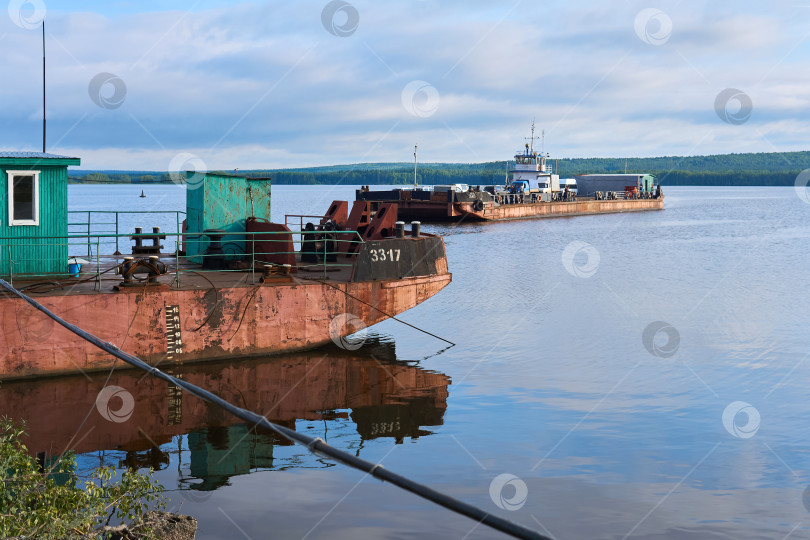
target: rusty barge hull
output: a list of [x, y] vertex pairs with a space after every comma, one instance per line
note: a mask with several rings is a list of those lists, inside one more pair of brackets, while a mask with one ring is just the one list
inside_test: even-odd
[[410, 191], [398, 190], [374, 192], [358, 190], [357, 195], [358, 200], [369, 201], [375, 209], [386, 203], [397, 203], [398, 219], [405, 221], [438, 222], [479, 221], [477, 222], [563, 217], [662, 210], [665, 202], [663, 195], [659, 198], [597, 200], [591, 197], [568, 201], [498, 204], [491, 201], [484, 202], [477, 198], [481, 193], [431, 193], [428, 198], [416, 198]]
[[[333, 321], [342, 314], [350, 314], [369, 326], [413, 307], [434, 295], [452, 281], [446, 271], [436, 275], [362, 282], [323, 282], [294, 279], [289, 283], [234, 286], [220, 288], [126, 292], [37, 296], [37, 301], [66, 320], [136, 356], [153, 365], [169, 369], [173, 364], [228, 358], [275, 354], [310, 349], [355, 332], [358, 328], [349, 324], [336, 329]], [[116, 360], [17, 298], [3, 297], [0, 301], [0, 350], [6, 352], [0, 360], [0, 380], [17, 379], [110, 369]], [[167, 317], [180, 322], [167, 325]], [[119, 360], [117, 367], [125, 367]]]
[[464, 208], [465, 204], [458, 204], [459, 208], [453, 210], [458, 219], [466, 218], [482, 221], [494, 221], [541, 218], [567, 217], [586, 215], [662, 210], [664, 206], [664, 197], [658, 199], [602, 200], [589, 199], [567, 202], [555, 202], [516, 204], [485, 207], [483, 211], [477, 212], [472, 208]]
[[[274, 421], [295, 430], [296, 420], [322, 420], [333, 410], [375, 408], [410, 413], [402, 422], [403, 432], [389, 435], [417, 436], [422, 425], [441, 425], [446, 407], [449, 379], [444, 375], [393, 361], [394, 350], [381, 352], [379, 346], [374, 355], [331, 348], [327, 354], [316, 351], [288, 355], [246, 363], [216, 362], [172, 369], [173, 374], [251, 410], [260, 411]], [[0, 411], [26, 421], [25, 443], [33, 453], [58, 454], [68, 448], [81, 453], [113, 448], [132, 452], [145, 451], [170, 442], [173, 437], [197, 430], [238, 424], [239, 420], [198, 399], [188, 399], [165, 382], [132, 370], [117, 370], [108, 383], [106, 373], [10, 382], [0, 391]], [[120, 423], [110, 421], [94, 411], [99, 390], [113, 384], [134, 396], [131, 419]], [[358, 420], [358, 430], [366, 439], [380, 436], [378, 428]], [[120, 404], [112, 403], [113, 411]]]
[[[432, 297], [451, 282], [443, 238], [420, 233], [417, 225], [406, 238], [403, 230], [394, 232], [395, 207], [371, 215], [369, 203], [356, 203], [349, 215], [346, 201], [335, 201], [317, 229], [313, 224], [302, 234], [300, 251], [295, 249], [290, 228], [266, 222], [259, 223], [263, 228], [233, 234], [246, 235], [245, 255], [226, 257], [222, 248], [225, 231], [214, 229], [187, 237], [208, 237], [206, 247], [189, 253], [157, 254], [142, 259], [141, 235], [133, 249], [133, 257], [98, 255], [98, 262], [83, 273], [53, 281], [43, 276], [24, 276], [12, 283], [62, 319], [152, 365], [167, 369], [184, 363], [263, 356], [313, 349], [332, 341], [350, 350], [354, 344], [341, 339], [407, 310]], [[64, 327], [17, 296], [6, 292], [0, 295], [0, 381], [89, 372], [129, 366]]]

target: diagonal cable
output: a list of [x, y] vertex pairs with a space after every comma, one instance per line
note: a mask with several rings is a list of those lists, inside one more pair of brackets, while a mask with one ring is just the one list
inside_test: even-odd
[[4, 280], [0, 278], [0, 287], [15, 295], [65, 328], [99, 348], [134, 367], [141, 369], [160, 379], [178, 387], [208, 403], [216, 405], [233, 415], [245, 421], [252, 422], [261, 427], [306, 447], [310, 452], [328, 457], [340, 463], [364, 472], [382, 481], [391, 483], [416, 495], [455, 512], [485, 524], [492, 528], [517, 538], [540, 540], [550, 540], [549, 538], [514, 522], [490, 514], [481, 509], [449, 496], [422, 484], [388, 470], [378, 463], [375, 464], [328, 445], [322, 440], [271, 422], [254, 412], [235, 406], [211, 392], [161, 371], [136, 357], [66, 321], [35, 300], [31, 299]]

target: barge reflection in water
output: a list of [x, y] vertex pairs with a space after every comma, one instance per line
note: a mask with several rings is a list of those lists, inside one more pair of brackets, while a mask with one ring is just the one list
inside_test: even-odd
[[[280, 469], [330, 466], [329, 462], [302, 450], [293, 456], [276, 457], [276, 448], [293, 444], [272, 434], [257, 430], [223, 411], [184, 393], [164, 382], [131, 370], [114, 371], [108, 382], [106, 373], [7, 383], [0, 388], [0, 412], [26, 423], [26, 447], [45, 462], [69, 449], [79, 454], [79, 467], [89, 469], [102, 463], [118, 467], [167, 469], [176, 454], [177, 488], [210, 491], [227, 484], [230, 477], [260, 469]], [[347, 351], [334, 347], [264, 359], [252, 359], [163, 368], [240, 406], [263, 414], [271, 421], [298, 430], [318, 423], [322, 438], [345, 437], [352, 426], [360, 437], [348, 442], [359, 456], [363, 441], [381, 437], [393, 437], [397, 443], [433, 433], [426, 427], [442, 425], [450, 381], [448, 377], [396, 359], [394, 343], [369, 339], [361, 350]]]

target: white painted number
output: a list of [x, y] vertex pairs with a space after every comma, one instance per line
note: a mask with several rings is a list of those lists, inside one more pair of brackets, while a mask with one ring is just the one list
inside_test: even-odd
[[400, 260], [400, 249], [392, 249], [387, 250], [383, 249], [374, 249], [370, 250], [371, 258], [371, 262], [384, 262], [388, 261], [397, 262]]

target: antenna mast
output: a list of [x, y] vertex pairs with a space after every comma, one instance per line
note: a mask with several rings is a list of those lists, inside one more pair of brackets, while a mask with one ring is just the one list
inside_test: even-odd
[[42, 145], [42, 152], [45, 153], [46, 149], [46, 113], [45, 109], [46, 105], [46, 81], [45, 76], [46, 72], [45, 53], [45, 22], [43, 18], [42, 25], [42, 92], [43, 114], [43, 122]]
[[414, 188], [418, 187], [417, 186], [417, 146], [419, 145], [415, 145], [414, 148]]
[[[534, 134], [535, 132], [535, 120], [533, 119], [531, 131], [532, 135], [530, 138], [524, 138], [527, 140], [531, 140], [531, 144], [530, 153], [533, 154], [533, 143], [536, 138]], [[543, 131], [543, 138], [544, 136], [544, 129]]]

